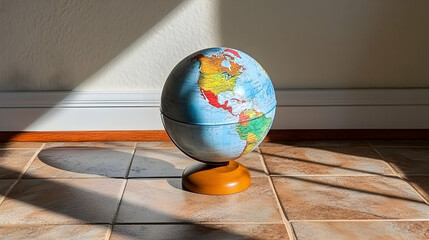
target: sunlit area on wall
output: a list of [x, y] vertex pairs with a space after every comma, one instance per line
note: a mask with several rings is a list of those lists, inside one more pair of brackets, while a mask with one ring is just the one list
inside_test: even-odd
[[[92, 91], [102, 89], [105, 91], [135, 90], [148, 91], [160, 91], [165, 80], [175, 64], [187, 55], [200, 49], [221, 45], [221, 36], [218, 18], [218, 1], [213, 1], [183, 0], [162, 18], [127, 47], [113, 59], [89, 77], [73, 90], [80, 91]], [[129, 23], [130, 24], [140, 24], [139, 22]]]

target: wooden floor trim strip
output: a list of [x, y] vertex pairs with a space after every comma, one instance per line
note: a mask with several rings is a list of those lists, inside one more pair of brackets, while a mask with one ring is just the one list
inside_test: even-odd
[[337, 140], [429, 140], [429, 129], [324, 129], [310, 130], [301, 129], [297, 130], [271, 130], [265, 140], [272, 141], [304, 141]]
[[45, 142], [74, 142], [97, 141], [167, 141], [169, 140], [168, 136], [164, 130], [147, 130], [145, 131], [68, 131], [60, 132], [62, 131], [48, 132], [0, 132], [0, 141], [20, 142], [29, 142], [33, 141], [38, 142], [42, 141]]
[[[326, 140], [429, 140], [429, 129], [330, 129], [325, 130], [271, 130], [265, 140], [268, 141], [295, 141]], [[164, 130], [145, 130], [143, 131], [83, 131], [29, 132], [0, 132], [0, 141], [5, 142], [64, 142], [107, 141], [169, 141], [168, 136]]]

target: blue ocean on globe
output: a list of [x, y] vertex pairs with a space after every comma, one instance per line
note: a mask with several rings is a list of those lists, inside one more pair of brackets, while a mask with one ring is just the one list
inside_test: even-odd
[[197, 160], [204, 162], [226, 162], [237, 158], [253, 150], [265, 137], [271, 127], [275, 115], [276, 101], [274, 89], [269, 77], [265, 70], [251, 57], [245, 53], [235, 49], [218, 47], [201, 50], [185, 58], [174, 68], [168, 77], [164, 86], [161, 98], [161, 114], [165, 129], [172, 140], [184, 153]]

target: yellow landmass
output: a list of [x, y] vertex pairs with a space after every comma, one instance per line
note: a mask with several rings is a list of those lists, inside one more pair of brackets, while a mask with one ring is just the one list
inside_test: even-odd
[[228, 79], [227, 80], [225, 75], [221, 73], [215, 73], [209, 74], [201, 73], [199, 78], [199, 82], [198, 83], [199, 87], [205, 90], [209, 90], [215, 94], [216, 95], [217, 95], [221, 92], [232, 91], [236, 85], [236, 80], [238, 76], [234, 76]]
[[242, 154], [246, 154], [252, 150], [258, 142], [255, 134], [251, 133], [248, 133], [246, 142], [247, 142], [246, 148], [244, 150]]
[[209, 90], [217, 96], [220, 92], [233, 91], [233, 89], [236, 85], [236, 81], [237, 77], [241, 74], [240, 70], [242, 66], [232, 61], [229, 61], [230, 65], [230, 69], [221, 65], [222, 61], [226, 60], [225, 56], [220, 58], [217, 57], [205, 57], [198, 58], [201, 64], [200, 72], [201, 72], [198, 83], [199, 87], [207, 91]]
[[261, 112], [257, 112], [256, 110], [252, 109], [250, 110], [244, 110], [243, 114], [246, 116], [248, 116], [251, 120], [254, 117], [259, 117], [263, 115], [263, 113]]

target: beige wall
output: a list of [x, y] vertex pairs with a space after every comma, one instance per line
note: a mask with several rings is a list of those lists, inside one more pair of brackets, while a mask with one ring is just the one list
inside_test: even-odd
[[2, 0], [0, 4], [0, 91], [41, 90], [120, 91], [159, 91], [169, 72], [180, 59], [199, 49], [212, 46], [228, 46], [242, 50], [250, 54], [264, 66], [278, 89], [291, 88], [318, 88], [429, 87], [429, 1], [417, 0], [357, 0], [237, 1], [211, 1], [207, 0], [169, 1], [101, 1], [29, 1]]

